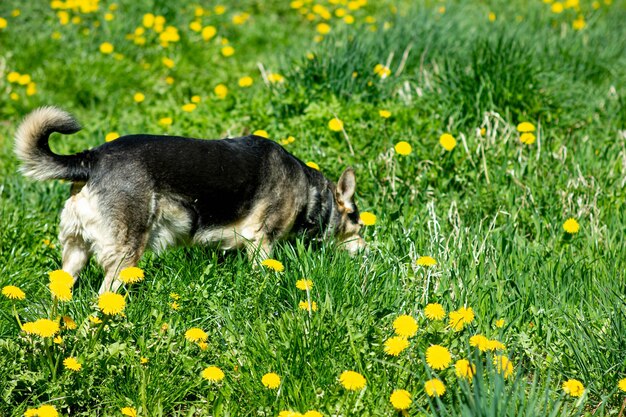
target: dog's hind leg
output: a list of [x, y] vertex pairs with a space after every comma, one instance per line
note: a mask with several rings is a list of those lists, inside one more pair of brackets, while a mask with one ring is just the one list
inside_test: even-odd
[[74, 278], [74, 282], [76, 282], [78, 275], [88, 261], [90, 253], [90, 249], [89, 245], [84, 238], [84, 231], [77, 199], [75, 195], [77, 192], [73, 187], [72, 192], [72, 197], [68, 199], [61, 214], [59, 238], [62, 248], [62, 269], [67, 272]]
[[109, 291], [116, 292], [123, 283], [118, 277], [122, 269], [135, 266], [141, 257], [145, 249], [145, 245], [138, 244], [130, 245], [127, 244], [122, 246], [117, 246], [110, 251], [99, 254], [99, 259], [105, 270], [105, 277], [99, 290], [99, 294]]

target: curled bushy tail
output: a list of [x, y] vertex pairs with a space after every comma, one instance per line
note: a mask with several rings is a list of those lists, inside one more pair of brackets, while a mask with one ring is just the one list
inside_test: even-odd
[[88, 179], [90, 170], [90, 152], [84, 152], [74, 155], [59, 155], [52, 152], [49, 146], [48, 140], [51, 133], [56, 132], [64, 134], [72, 134], [78, 132], [81, 128], [78, 122], [68, 113], [55, 107], [49, 106], [39, 108], [28, 114], [18, 128], [15, 138], [15, 153], [22, 163], [20, 170], [25, 175], [39, 180], [54, 179], [63, 179], [77, 181], [84, 181]]

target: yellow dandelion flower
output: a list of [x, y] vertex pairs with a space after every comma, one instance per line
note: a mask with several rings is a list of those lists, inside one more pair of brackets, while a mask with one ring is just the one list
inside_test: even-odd
[[94, 315], [92, 315], [88, 317], [88, 318], [91, 323], [95, 325], [103, 323], [102, 322], [102, 320], [98, 317]]
[[194, 327], [189, 329], [185, 332], [185, 337], [188, 341], [192, 342], [205, 341], [208, 339], [208, 334], [201, 329], [196, 327]]
[[468, 324], [472, 323], [475, 317], [475, 315], [472, 308], [470, 307], [461, 307], [456, 311], [460, 314], [464, 324]]
[[169, 294], [170, 298], [171, 298], [175, 300], [179, 300], [180, 299], [180, 295], [177, 293], [171, 293]]
[[111, 43], [107, 42], [105, 42], [101, 44], [99, 48], [100, 52], [104, 54], [110, 54], [114, 51], [114, 47]]
[[451, 151], [456, 147], [457, 143], [456, 139], [450, 134], [446, 133], [445, 133], [440, 136], [439, 141], [440, 145], [447, 151]]
[[244, 77], [239, 78], [238, 83], [239, 86], [243, 88], [249, 87], [252, 86], [253, 82], [254, 82], [252, 77], [248, 76], [244, 76]]
[[488, 340], [487, 343], [487, 347], [486, 345], [487, 350], [492, 351], [502, 350], [506, 350], [506, 346], [501, 342], [497, 340], [493, 339], [495, 340]]
[[464, 359], [459, 359], [455, 364], [455, 372], [458, 378], [464, 378], [471, 382], [476, 372], [476, 366], [471, 364], [468, 360]]
[[58, 417], [58, 413], [55, 407], [51, 405], [42, 405], [36, 410], [36, 414], [35, 415], [39, 417]]
[[371, 226], [376, 224], [377, 219], [376, 215], [370, 212], [365, 211], [360, 213], [360, 219], [365, 226]]
[[269, 269], [273, 270], [277, 272], [283, 272], [284, 270], [284, 266], [280, 261], [273, 259], [267, 259], [263, 261], [262, 260], [261, 265], [264, 266]]
[[133, 98], [136, 103], [140, 103], [144, 101], [145, 100], [145, 96], [143, 93], [139, 92], [138, 92], [133, 95]]
[[267, 77], [268, 81], [272, 84], [276, 84], [284, 82], [284, 78], [281, 74], [275, 73], [271, 73], [267, 75]]
[[32, 96], [36, 94], [37, 92], [36, 84], [33, 82], [32, 82], [27, 85], [27, 87], [26, 92], [27, 96]]
[[312, 289], [314, 284], [312, 280], [303, 278], [303, 279], [298, 280], [296, 283], [296, 288], [297, 288], [303, 291], [311, 290]]
[[391, 112], [387, 110], [379, 110], [379, 116], [386, 119], [390, 117], [391, 117]]
[[438, 303], [429, 303], [424, 309], [424, 313], [426, 317], [430, 320], [443, 320], [446, 314], [444, 309], [442, 305]]
[[400, 155], [406, 156], [412, 153], [412, 147], [408, 142], [404, 141], [401, 141], [395, 144], [394, 148], [395, 152], [399, 154]]
[[438, 370], [442, 370], [448, 367], [451, 361], [451, 355], [448, 349], [442, 346], [438, 345], [433, 345], [426, 349], [426, 361], [429, 366], [433, 369]]
[[58, 322], [47, 319], [38, 319], [37, 321], [24, 323], [21, 329], [28, 334], [34, 334], [44, 338], [52, 337], [60, 331], [60, 326]]
[[489, 344], [489, 339], [483, 335], [479, 334], [476, 335], [472, 336], [471, 336], [469, 340], [469, 342], [470, 346], [478, 348], [481, 352], [485, 352], [488, 348]]
[[587, 25], [583, 16], [578, 16], [578, 18], [573, 21], [572, 24], [573, 29], [579, 31], [577, 30], [581, 30]]
[[117, 132], [109, 132], [105, 137], [105, 142], [110, 142], [120, 137], [120, 134]]
[[570, 379], [562, 384], [562, 387], [565, 393], [573, 397], [579, 397], [583, 395], [585, 389], [583, 385], [579, 380], [574, 379]]
[[533, 133], [527, 132], [520, 134], [520, 142], [522, 142], [524, 144], [529, 145], [533, 144], [536, 140], [536, 136]]
[[626, 392], [626, 378], [622, 378], [618, 383], [618, 387], [620, 391]]
[[412, 402], [411, 394], [408, 391], [401, 389], [397, 390], [394, 390], [390, 397], [390, 401], [394, 408], [398, 410], [405, 410], [409, 408]]
[[72, 294], [71, 287], [62, 282], [58, 281], [53, 281], [49, 283], [49, 288], [54, 298], [60, 301], [65, 302], [72, 300]]
[[417, 321], [411, 316], [407, 315], [401, 315], [394, 320], [393, 325], [395, 332], [398, 336], [402, 336], [408, 338], [413, 336], [417, 333], [418, 327]]
[[194, 103], [187, 103], [182, 106], [182, 110], [186, 112], [190, 112], [194, 111], [197, 107], [198, 106]]
[[343, 122], [339, 119], [335, 117], [328, 122], [328, 126], [331, 131], [338, 132], [342, 131], [344, 126]]
[[173, 120], [171, 117], [165, 117], [160, 119], [159, 118], [158, 124], [164, 127], [172, 126]]
[[437, 379], [431, 379], [425, 383], [424, 387], [426, 392], [430, 397], [437, 396], [442, 396], [446, 390], [445, 386], [441, 380]]
[[148, 363], [149, 361], [149, 359], [145, 357], [140, 357], [140, 364], [144, 365]]
[[53, 342], [56, 344], [60, 344], [59, 345], [63, 343], [63, 338], [60, 336], [56, 336], [53, 338]]
[[317, 304], [315, 301], [311, 301], [310, 305], [308, 302], [309, 301], [301, 301], [299, 304], [299, 308], [303, 310], [313, 311], [317, 311], [318, 307], [317, 308]]
[[318, 171], [320, 170], [320, 168], [318, 164], [314, 162], [310, 161], [307, 161], [305, 165], [309, 167]]
[[366, 380], [364, 376], [357, 372], [353, 371], [344, 371], [339, 378], [340, 382], [344, 388], [349, 390], [356, 391], [363, 389], [366, 385]]
[[437, 262], [433, 257], [429, 256], [421, 256], [417, 259], [416, 263], [418, 266], [422, 266], [429, 267], [437, 265]]
[[303, 417], [323, 417], [323, 415], [319, 412], [315, 410], [310, 410], [305, 413], [304, 413]]
[[2, 288], [2, 294], [6, 297], [10, 299], [19, 300], [24, 300], [25, 298], [25, 294], [19, 287], [11, 285], [9, 285]]
[[279, 387], [281, 380], [280, 376], [278, 374], [271, 372], [272, 373], [267, 373], [262, 377], [261, 381], [263, 385], [267, 388], [271, 389], [275, 389]]
[[325, 35], [331, 32], [331, 26], [328, 24], [323, 22], [318, 24], [317, 23], [316, 30], [317, 32], [322, 35]]
[[225, 375], [223, 371], [218, 367], [214, 366], [209, 366], [203, 370], [201, 374], [202, 378], [203, 378], [211, 382], [217, 382], [221, 381], [224, 377]]
[[216, 96], [220, 99], [224, 99], [228, 94], [228, 88], [223, 84], [219, 84], [214, 88], [214, 92]]
[[203, 341], [199, 341], [201, 342], [197, 342], [198, 347], [202, 350], [204, 351], [205, 350], [208, 348], [208, 343]]
[[198, 95], [193, 95], [190, 100], [191, 100], [192, 103], [196, 103], [196, 104], [201, 102], [201, 97]]
[[296, 139], [292, 136], [288, 136], [287, 138], [281, 140], [281, 145], [287, 145], [294, 142], [295, 140]]
[[388, 67], [381, 64], [377, 64], [374, 68], [374, 73], [378, 75], [381, 79], [385, 79], [386, 78], [391, 74], [391, 70]]
[[65, 368], [73, 371], [77, 372], [81, 370], [82, 366], [75, 357], [69, 357], [65, 359], [64, 358], [63, 364]]
[[27, 74], [23, 74], [18, 78], [17, 83], [20, 85], [26, 85], [30, 83], [31, 81], [31, 76]]
[[6, 19], [1, 17], [0, 18], [0, 29], [5, 29], [7, 27], [8, 23]]
[[202, 30], [202, 24], [198, 21], [192, 21], [189, 25], [190, 30], [194, 31], [195, 32], [201, 32]]
[[161, 61], [163, 65], [170, 69], [174, 67], [175, 65], [175, 61], [172, 59], [167, 57], [163, 57]]
[[505, 319], [499, 319], [495, 321], [495, 326], [498, 328], [502, 328], [505, 324]]
[[124, 297], [122, 295], [108, 291], [99, 296], [98, 301], [98, 306], [101, 311], [105, 314], [110, 315], [116, 315], [122, 313], [126, 305]]
[[533, 132], [537, 129], [535, 127], [532, 123], [528, 122], [522, 122], [517, 125], [517, 131], [521, 133]]
[[389, 355], [393, 356], [397, 356], [403, 351], [410, 345], [408, 341], [405, 337], [399, 336], [395, 336], [388, 339], [384, 342], [384, 352]]
[[121, 408], [121, 413], [126, 416], [131, 417], [137, 417], [137, 410], [133, 407], [125, 407]]
[[496, 19], [496, 14], [494, 12], [490, 12], [488, 15], [488, 19], [490, 22], [494, 22]]
[[573, 218], [570, 218], [565, 221], [563, 225], [563, 229], [569, 234], [574, 234], [579, 232], [580, 227], [578, 222]]
[[265, 138], [269, 138], [269, 135], [267, 131], [260, 129], [259, 130], [255, 130], [253, 133], [253, 135], [259, 136]]
[[56, 270], [49, 273], [49, 277], [50, 283], [60, 283], [66, 286], [71, 287], [74, 282], [74, 278], [67, 272], [63, 270]]
[[235, 50], [232, 46], [228, 45], [221, 48], [221, 54], [225, 57], [229, 57], [235, 54]]
[[507, 378], [512, 375], [514, 369], [512, 363], [507, 356], [499, 355], [495, 356], [493, 361], [495, 366], [498, 373], [503, 374], [504, 377]]
[[142, 281], [144, 278], [144, 272], [141, 268], [135, 267], [128, 267], [121, 270], [119, 275], [119, 279], [126, 284], [130, 284]]
[[13, 71], [11, 72], [9, 72], [7, 76], [7, 80], [11, 83], [17, 83], [17, 82], [19, 79], [21, 74], [17, 72]]
[[142, 19], [142, 23], [144, 27], [149, 28], [153, 27], [153, 26], [155, 22], [155, 15], [151, 13], [148, 13], [144, 15]]
[[212, 39], [216, 34], [217, 33], [217, 29], [213, 26], [207, 26], [202, 29], [201, 34], [203, 40], [208, 41]]
[[563, 12], [564, 10], [564, 5], [560, 2], [554, 2], [551, 7], [551, 11], [556, 14], [559, 14]]

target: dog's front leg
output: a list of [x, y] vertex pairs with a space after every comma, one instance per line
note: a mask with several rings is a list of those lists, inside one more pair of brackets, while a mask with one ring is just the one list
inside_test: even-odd
[[262, 261], [270, 257], [273, 245], [267, 237], [264, 237], [259, 239], [248, 241], [246, 245], [247, 254], [249, 259], [255, 266], [260, 266]]

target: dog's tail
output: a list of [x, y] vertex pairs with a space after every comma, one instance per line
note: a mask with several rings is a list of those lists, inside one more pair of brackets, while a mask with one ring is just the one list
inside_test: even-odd
[[81, 128], [78, 122], [68, 113], [55, 107], [50, 106], [39, 108], [27, 115], [17, 130], [15, 138], [15, 153], [22, 163], [20, 170], [24, 175], [38, 180], [57, 179], [63, 179], [75, 181], [86, 181], [89, 176], [91, 164], [91, 152], [88, 151], [73, 155], [59, 155], [52, 152], [48, 142], [50, 134], [54, 132], [65, 134], [72, 134], [78, 132]]

